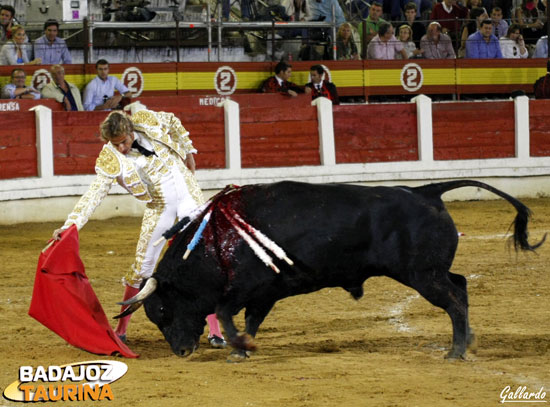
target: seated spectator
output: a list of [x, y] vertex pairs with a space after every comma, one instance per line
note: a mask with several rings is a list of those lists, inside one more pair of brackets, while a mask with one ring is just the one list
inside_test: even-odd
[[431, 13], [430, 20], [439, 22], [442, 28], [442, 33], [450, 36], [452, 41], [454, 41], [458, 38], [462, 20], [467, 18], [468, 10], [464, 7], [458, 4], [456, 0], [444, 0], [440, 3], [436, 3], [433, 8]]
[[34, 56], [37, 58], [41, 58], [43, 64], [71, 64], [72, 61], [70, 53], [64, 40], [58, 37], [59, 23], [55, 20], [51, 19], [44, 22], [44, 35], [37, 39], [34, 44]]
[[507, 36], [508, 27], [508, 23], [503, 19], [503, 13], [501, 7], [493, 7], [490, 14], [491, 20], [493, 24], [493, 30], [492, 34], [499, 38]]
[[[433, 7], [432, 0], [402, 0], [400, 4], [404, 7], [403, 8], [405, 14], [407, 10], [407, 6], [412, 2], [415, 6], [415, 19], [421, 19], [422, 17], [422, 13], [426, 12], [427, 11], [431, 11], [432, 7]], [[414, 26], [413, 28], [413, 34], [414, 32]]]
[[323, 78], [326, 74], [323, 67], [320, 65], [313, 65], [310, 69], [311, 82], [307, 83], [304, 87], [311, 89], [312, 99], [313, 100], [319, 97], [325, 97], [332, 101], [334, 105], [339, 105], [339, 99], [336, 87], [333, 83]]
[[9, 5], [0, 5], [0, 43], [3, 43], [11, 39], [12, 35], [12, 27], [14, 24], [15, 8]]
[[456, 57], [450, 37], [447, 35], [442, 33], [441, 25], [437, 22], [431, 22], [428, 27], [427, 34], [423, 36], [420, 47], [424, 52], [424, 57], [428, 59], [455, 59]]
[[283, 0], [281, 4], [285, 9], [286, 14], [290, 17], [290, 21], [298, 22], [301, 21], [309, 21], [311, 18], [311, 13], [310, 9], [308, 5], [308, 0]]
[[358, 49], [353, 36], [351, 24], [346, 22], [339, 27], [336, 39], [337, 53], [337, 60], [358, 60], [359, 58]]
[[[483, 8], [482, 0], [467, 0], [466, 3], [466, 7], [469, 13], [475, 8]], [[471, 18], [470, 16], [469, 18]], [[468, 15], [469, 17], [469, 14]]]
[[275, 76], [270, 77], [263, 82], [259, 92], [266, 93], [280, 93], [294, 97], [296, 97], [298, 93], [311, 92], [311, 89], [297, 85], [289, 81], [292, 73], [292, 66], [282, 61], [275, 66]]
[[[409, 59], [412, 58], [421, 57], [423, 52], [422, 50], [416, 48], [415, 43], [411, 40], [412, 36], [412, 30], [410, 26], [406, 24], [402, 24], [399, 28], [398, 38], [402, 43]], [[396, 54], [396, 59], [402, 59], [401, 53]]]
[[421, 38], [425, 35], [426, 31], [425, 25], [419, 21], [417, 21], [417, 6], [415, 2], [410, 2], [405, 5], [404, 12], [405, 17], [407, 24], [411, 27], [412, 31], [412, 40], [418, 48]]
[[[362, 41], [363, 50], [366, 50], [368, 43], [378, 34], [379, 26], [383, 23], [387, 22], [381, 18], [383, 12], [382, 7], [382, 3], [374, 1], [371, 5], [368, 17], [362, 22], [360, 24], [358, 28], [361, 43]], [[363, 38], [363, 29], [366, 33], [366, 38]]]
[[502, 58], [502, 55], [498, 39], [492, 34], [492, 25], [491, 20], [484, 20], [481, 24], [479, 31], [469, 36], [466, 45], [466, 58], [475, 59], [487, 59]]
[[408, 56], [401, 41], [398, 40], [394, 35], [394, 30], [392, 25], [388, 23], [382, 23], [379, 28], [378, 34], [371, 41], [368, 46], [367, 54], [369, 59], [388, 60], [396, 59], [396, 55], [400, 53], [403, 59], [408, 59]]
[[526, 43], [530, 44], [534, 44], [541, 36], [545, 34], [544, 25], [544, 17], [541, 11], [537, 6], [539, 0], [522, 0], [521, 6], [516, 8], [514, 16], [515, 18], [515, 22], [519, 24], [525, 38]]
[[[310, 9], [312, 21], [323, 21], [329, 23], [335, 21], [338, 26], [345, 22], [345, 18], [341, 7], [338, 0], [308, 0], [308, 4]], [[332, 9], [334, 5], [334, 12], [335, 14], [333, 19], [333, 13]]]
[[66, 81], [64, 68], [58, 64], [50, 66], [50, 71], [53, 81], [49, 83], [41, 89], [42, 98], [49, 98], [54, 99], [63, 104], [66, 111], [83, 111], [84, 109], [82, 103], [79, 89], [73, 84]]
[[20, 25], [16, 25], [12, 27], [12, 39], [1, 48], [0, 53], [0, 65], [37, 65], [41, 63], [41, 58], [36, 58], [29, 61], [28, 53], [30, 50], [30, 44], [26, 43], [27, 38], [25, 33], [25, 29]]
[[479, 30], [482, 21], [488, 19], [488, 14], [484, 8], [474, 7], [470, 12], [470, 16], [469, 21], [466, 21], [462, 28], [461, 37], [461, 44], [458, 53], [459, 58], [463, 58], [465, 56], [466, 48], [466, 42], [469, 36]]
[[501, 50], [503, 58], [523, 59], [528, 57], [528, 51], [525, 45], [521, 32], [520, 28], [518, 24], [513, 24], [509, 27], [507, 35], [499, 39], [500, 45]]
[[25, 84], [26, 76], [25, 72], [19, 68], [14, 68], [11, 73], [11, 83], [7, 84], [2, 88], [1, 97], [7, 99], [40, 99], [41, 96], [39, 91], [31, 87], [27, 87]]
[[[129, 99], [133, 97], [128, 88], [117, 78], [113, 76], [109, 76], [109, 63], [105, 59], [101, 59], [96, 62], [97, 77], [90, 81], [86, 87], [84, 93], [84, 109], [88, 111], [99, 110], [110, 110], [118, 108], [122, 101], [123, 97]], [[120, 93], [115, 95], [115, 89]]]
[[534, 87], [535, 99], [550, 99], [550, 61], [547, 61], [547, 72], [545, 76], [541, 77], [535, 82]]
[[548, 36], [543, 36], [537, 41], [535, 51], [533, 58], [548, 58]]

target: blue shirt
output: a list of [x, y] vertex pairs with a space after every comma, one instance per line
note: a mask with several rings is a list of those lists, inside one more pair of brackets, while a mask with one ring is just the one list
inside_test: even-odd
[[97, 77], [90, 81], [86, 87], [84, 93], [84, 109], [88, 111], [93, 111], [97, 105], [101, 105], [108, 99], [112, 97], [116, 88], [121, 94], [126, 94], [129, 90], [119, 79], [113, 76], [108, 76], [104, 82], [101, 78]]
[[321, 16], [325, 16], [324, 22], [332, 23], [332, 6], [334, 3], [335, 11], [335, 19], [338, 26], [346, 21], [341, 8], [337, 0], [322, 0], [318, 3], [316, 0], [307, 1], [311, 12], [311, 21], [317, 21]]
[[53, 64], [72, 64], [72, 59], [64, 39], [56, 37], [53, 43], [51, 43], [44, 34], [34, 42], [34, 54], [35, 58], [41, 58], [44, 65]]
[[543, 36], [537, 41], [536, 45], [535, 54], [534, 52], [533, 58], [547, 58], [548, 56], [548, 38], [547, 36]]
[[475, 33], [470, 35], [466, 42], [466, 54], [465, 58], [476, 59], [485, 59], [502, 58], [502, 54], [499, 42], [495, 35], [491, 35], [489, 43], [486, 42], [479, 30]]

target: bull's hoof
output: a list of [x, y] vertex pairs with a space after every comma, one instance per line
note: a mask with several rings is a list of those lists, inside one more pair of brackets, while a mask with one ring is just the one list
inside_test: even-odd
[[445, 359], [450, 360], [465, 360], [465, 353], [463, 350], [462, 352], [457, 350], [453, 348], [446, 354]]
[[247, 334], [241, 334], [232, 339], [231, 344], [235, 349], [240, 350], [246, 351], [253, 352], [257, 350], [257, 348], [251, 336]]
[[229, 363], [241, 363], [245, 361], [246, 359], [250, 357], [251, 353], [250, 351], [241, 350], [239, 349], [234, 349], [230, 354], [227, 359], [228, 364]]

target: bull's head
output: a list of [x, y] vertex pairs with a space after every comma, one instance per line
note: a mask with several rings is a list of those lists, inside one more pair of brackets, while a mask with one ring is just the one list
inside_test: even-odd
[[143, 304], [148, 318], [157, 325], [170, 345], [174, 353], [179, 356], [188, 356], [198, 348], [199, 339], [204, 329], [206, 314], [211, 313], [204, 309], [204, 302], [197, 298], [193, 298], [189, 293], [186, 294], [177, 290], [173, 284], [168, 284], [150, 277], [142, 286], [141, 290], [137, 295], [121, 304], [130, 306], [124, 312], [114, 318], [119, 318], [133, 312]]

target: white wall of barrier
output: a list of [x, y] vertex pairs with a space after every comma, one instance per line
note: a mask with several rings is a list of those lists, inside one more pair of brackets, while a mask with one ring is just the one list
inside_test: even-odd
[[[529, 150], [529, 99], [525, 96], [514, 98], [516, 154], [514, 158], [442, 161], [433, 159], [432, 100], [422, 94], [410, 101], [417, 104], [418, 141], [419, 161], [347, 164], [336, 164], [332, 107], [329, 99], [321, 98], [311, 102], [318, 110], [321, 165], [313, 166], [270, 168], [241, 168], [239, 104], [228, 99], [218, 106], [224, 110], [226, 154], [227, 169], [198, 170], [196, 175], [202, 188], [207, 191], [207, 197], [228, 183], [241, 184], [273, 182], [284, 180], [333, 183], [359, 183], [369, 185], [417, 185], [439, 180], [471, 178], [484, 181], [517, 197], [537, 197], [550, 196], [550, 157], [531, 157]], [[84, 193], [93, 179], [94, 175], [72, 176], [55, 176], [53, 172], [52, 113], [48, 107], [38, 106], [34, 109], [37, 125], [38, 177], [0, 180], [0, 224], [9, 224], [25, 222], [60, 221], [64, 219], [80, 195]], [[115, 216], [139, 216], [143, 210], [141, 204], [116, 185], [110, 195], [93, 217], [103, 219]], [[445, 200], [470, 199], [494, 199], [495, 195], [473, 188], [465, 188], [445, 194]], [[130, 106], [134, 111], [145, 107], [137, 102]]]

